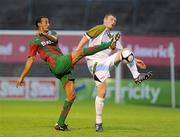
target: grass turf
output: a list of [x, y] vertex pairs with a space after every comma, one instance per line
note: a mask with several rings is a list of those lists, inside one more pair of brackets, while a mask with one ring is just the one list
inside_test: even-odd
[[95, 120], [94, 102], [75, 102], [69, 115], [66, 122], [71, 130], [68, 132], [56, 131], [52, 128], [58, 118], [59, 112], [61, 108], [60, 106], [64, 102], [52, 102], [30, 101], [0, 101], [0, 137], [180, 137], [180, 109], [175, 109], [159, 107], [130, 105], [115, 105], [114, 103], [106, 102], [103, 115], [104, 123], [104, 133], [96, 133], [94, 128]]

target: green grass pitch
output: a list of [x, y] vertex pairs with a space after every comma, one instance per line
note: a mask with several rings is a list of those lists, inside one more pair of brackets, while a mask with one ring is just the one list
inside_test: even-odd
[[104, 133], [96, 133], [94, 127], [95, 119], [94, 101], [88, 102], [76, 101], [73, 106], [68, 117], [66, 122], [71, 130], [68, 132], [56, 131], [52, 128], [57, 119], [63, 102], [61, 101], [50, 102], [34, 101], [0, 101], [0, 137], [180, 137], [180, 109], [174, 109], [163, 107], [157, 107], [137, 105], [117, 105], [110, 102], [106, 102], [103, 115], [104, 123]]

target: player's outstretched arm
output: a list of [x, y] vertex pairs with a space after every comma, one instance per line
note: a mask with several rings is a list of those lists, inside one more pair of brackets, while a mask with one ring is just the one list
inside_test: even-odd
[[24, 79], [30, 70], [35, 60], [35, 56], [31, 56], [33, 57], [29, 57], [26, 62], [24, 69], [21, 75], [17, 81], [16, 83], [16, 87], [22, 86], [24, 82], [23, 83]]
[[80, 41], [77, 48], [75, 49], [78, 50], [84, 48], [84, 46], [88, 43], [89, 39], [84, 35], [82, 39]]

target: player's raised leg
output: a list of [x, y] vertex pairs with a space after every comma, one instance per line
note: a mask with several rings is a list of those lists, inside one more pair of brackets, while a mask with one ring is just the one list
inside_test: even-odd
[[119, 32], [115, 34], [111, 41], [106, 43], [102, 43], [102, 44], [87, 48], [80, 49], [71, 53], [72, 57], [72, 62], [73, 66], [75, 64], [81, 59], [86, 56], [92, 55], [100, 51], [110, 48], [115, 48], [116, 46], [116, 41], [118, 41], [120, 37], [120, 33]]
[[[128, 63], [125, 63], [129, 69], [133, 77], [136, 84], [139, 84], [143, 81], [148, 79], [151, 78], [152, 74], [152, 72], [143, 73], [139, 73], [137, 67], [135, 59], [135, 57], [133, 57], [131, 61], [128, 62], [128, 59], [127, 62]], [[127, 55], [127, 57], [131, 55], [132, 55], [134, 56], [133, 52], [131, 50], [127, 48], [120, 50], [117, 54], [115, 60], [115, 64], [118, 64], [122, 61], [123, 57], [123, 53], [127, 53], [130, 55]], [[129, 50], [129, 52], [125, 52], [128, 50]]]
[[74, 51], [71, 53], [72, 57], [72, 64], [74, 65], [81, 59], [86, 56], [92, 55], [98, 52], [106, 49], [110, 47], [111, 45], [112, 47], [112, 42], [107, 42], [109, 43], [104, 43], [100, 45], [97, 45], [93, 47], [86, 48], [80, 49], [76, 51]]

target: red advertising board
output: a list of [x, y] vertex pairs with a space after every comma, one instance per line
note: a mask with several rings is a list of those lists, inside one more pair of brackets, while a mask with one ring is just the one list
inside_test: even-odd
[[[25, 62], [25, 61], [27, 58], [27, 54], [29, 47], [29, 42], [33, 36], [34, 35], [0, 35], [0, 62], [3, 63], [10, 63]], [[81, 36], [60, 36], [59, 39], [59, 46], [64, 54], [66, 54], [72, 51], [77, 46], [79, 39], [80, 41]], [[39, 62], [41, 61], [38, 56], [37, 62]], [[80, 62], [81, 63], [85, 62], [85, 60]]]
[[[175, 64], [176, 66], [180, 66], [180, 60], [177, 59], [180, 58], [180, 46], [180, 38], [178, 37], [167, 37], [147, 36], [123, 36], [122, 38], [122, 42], [123, 42], [125, 46], [123, 47], [131, 47], [135, 53], [136, 58], [141, 58], [146, 64], [151, 65], [169, 65], [169, 46], [172, 45], [174, 46], [175, 54]], [[7, 35], [0, 35], [0, 62], [3, 63], [10, 63], [25, 62], [25, 61], [27, 57], [28, 47], [28, 43], [30, 39], [34, 36], [32, 35], [9, 35], [5, 34]], [[76, 48], [78, 43], [82, 36], [83, 35], [75, 35], [71, 34], [73, 35], [60, 35], [59, 38], [59, 46], [62, 50], [64, 54], [66, 54], [70, 52]], [[80, 63], [85, 63], [84, 59], [79, 62]], [[37, 59], [38, 63], [41, 59]]]
[[180, 53], [180, 37], [165, 37], [147, 36], [123, 36], [122, 38], [123, 44], [124, 42], [126, 46], [132, 48], [134, 52], [136, 57], [139, 58], [143, 59], [143, 60], [146, 64], [153, 65], [169, 65], [170, 63], [169, 59], [170, 55], [170, 46], [172, 46], [174, 47], [175, 59], [175, 64], [176, 66], [180, 66], [180, 60], [177, 60], [180, 58], [180, 54], [177, 53]]

